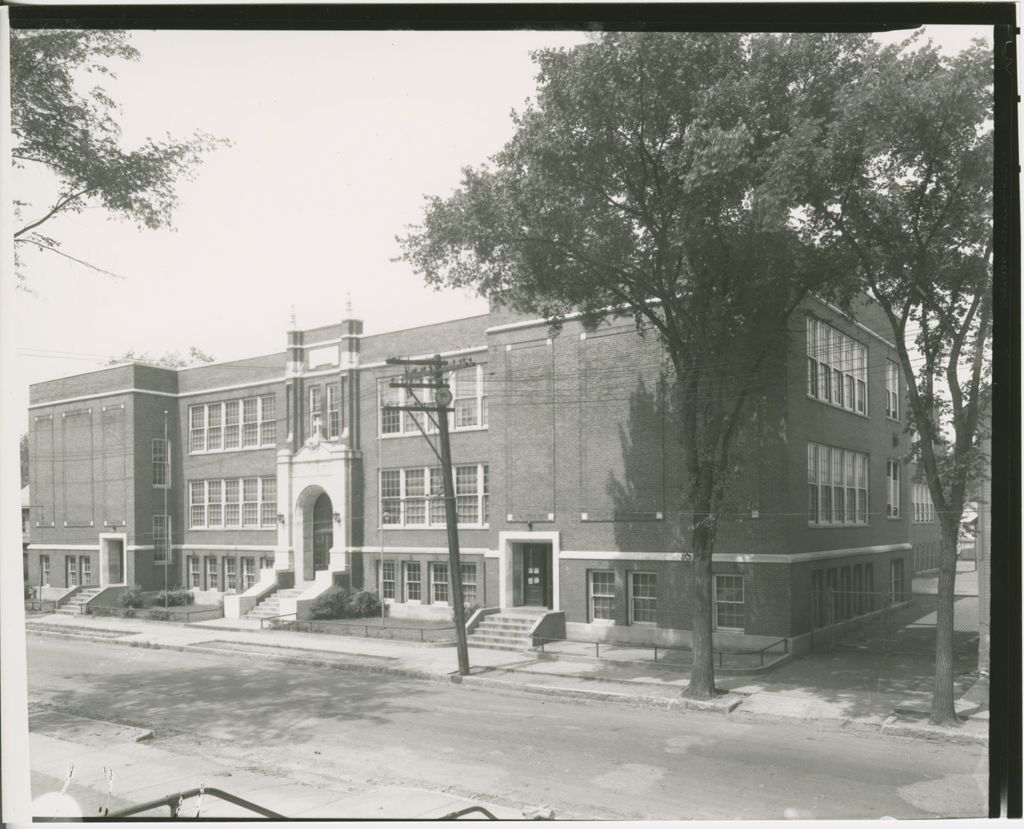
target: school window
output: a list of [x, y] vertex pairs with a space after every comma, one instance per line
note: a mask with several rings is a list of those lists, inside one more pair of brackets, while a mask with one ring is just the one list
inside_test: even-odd
[[188, 584], [191, 589], [202, 589], [202, 576], [200, 568], [200, 559], [196, 556], [188, 556]]
[[414, 601], [419, 602], [421, 599], [421, 579], [420, 570], [421, 566], [419, 562], [405, 562], [403, 566], [403, 576], [406, 602]]
[[891, 361], [887, 361], [886, 366], [886, 417], [893, 419], [899, 419], [899, 399], [900, 395], [899, 366], [895, 363]]
[[630, 624], [656, 624], [657, 609], [656, 578], [655, 573], [633, 572], [630, 576]]
[[890, 563], [891, 585], [892, 596], [894, 601], [903, 601], [905, 597], [904, 564], [903, 559], [893, 559]]
[[229, 479], [217, 479], [189, 482], [190, 504], [190, 528], [205, 528], [210, 529], [248, 527], [272, 528], [277, 524], [276, 478], [269, 476], [261, 478]]
[[274, 557], [260, 557], [260, 569], [273, 569], [274, 565]]
[[[399, 376], [378, 379], [378, 407], [380, 414], [379, 428], [382, 435], [419, 435], [421, 429], [429, 434], [437, 431], [431, 417], [425, 412], [404, 412], [392, 407], [431, 405], [434, 399], [434, 390], [427, 388], [404, 389], [391, 387], [389, 383], [399, 380]], [[483, 428], [487, 426], [487, 401], [484, 382], [484, 366], [476, 365], [457, 370], [446, 375], [445, 379], [454, 398], [447, 416], [450, 430], [455, 431]]]
[[477, 568], [475, 564], [461, 564], [461, 574], [462, 596], [464, 606], [469, 607], [477, 603]]
[[931, 497], [929, 488], [927, 484], [915, 483], [912, 487], [913, 515], [915, 523], [933, 523], [935, 515], [934, 506]]
[[614, 617], [615, 580], [613, 571], [589, 571], [589, 593], [590, 617], [591, 621], [601, 620], [612, 621]]
[[220, 589], [219, 584], [219, 571], [217, 558], [213, 557], [206, 557], [206, 571], [207, 589], [216, 591]]
[[251, 557], [242, 557], [242, 590], [243, 592], [254, 586], [256, 582], [256, 575], [255, 558]]
[[309, 423], [308, 434], [311, 435], [317, 431], [317, 427], [322, 425], [322, 404], [321, 387], [317, 386], [313, 386], [309, 388]]
[[40, 555], [40, 583], [44, 586], [48, 586], [50, 582], [50, 557], [47, 555]]
[[152, 470], [154, 487], [166, 488], [170, 487], [170, 468], [169, 441], [162, 438], [154, 438], [152, 442]]
[[340, 384], [336, 382], [327, 385], [327, 420], [326, 437], [329, 439], [337, 438], [340, 434], [341, 428], [341, 403]]
[[715, 628], [724, 629], [742, 630], [745, 624], [744, 613], [744, 581], [742, 575], [715, 575], [714, 580], [714, 598]]
[[[403, 469], [381, 470], [380, 475], [382, 522], [383, 526], [418, 528], [446, 526], [443, 484], [440, 467], [416, 467]], [[488, 514], [488, 467], [485, 463], [454, 466], [457, 521], [460, 526], [485, 527]]]
[[83, 556], [80, 560], [81, 574], [81, 581], [83, 585], [88, 586], [92, 585], [91, 557], [87, 556]]
[[867, 524], [867, 472], [868, 456], [864, 453], [813, 443], [807, 443], [808, 523], [813, 525]]
[[165, 515], [154, 515], [152, 519], [152, 529], [154, 549], [154, 564], [162, 565], [170, 563], [170, 517]]
[[887, 459], [886, 464], [887, 497], [886, 516], [892, 518], [900, 518], [900, 462], [896, 459]]
[[236, 559], [232, 558], [224, 558], [224, 572], [225, 590], [232, 593], [237, 591], [237, 570]]
[[276, 445], [276, 423], [275, 396], [271, 394], [239, 400], [194, 405], [189, 407], [189, 453], [219, 452], [246, 448], [270, 447]]
[[431, 591], [431, 602], [435, 604], [449, 604], [449, 590], [448, 577], [449, 569], [447, 563], [431, 562], [430, 567]]
[[395, 596], [395, 562], [387, 561], [377, 565], [380, 572], [381, 597], [386, 600], [394, 600]]
[[827, 596], [824, 570], [812, 570], [811, 579], [812, 607], [813, 623], [814, 627], [820, 627], [825, 625], [827, 620], [826, 615], [826, 606]]
[[808, 315], [806, 331], [807, 367], [807, 395], [836, 407], [863, 414], [867, 413], [866, 389], [867, 373], [867, 347], [814, 317]]

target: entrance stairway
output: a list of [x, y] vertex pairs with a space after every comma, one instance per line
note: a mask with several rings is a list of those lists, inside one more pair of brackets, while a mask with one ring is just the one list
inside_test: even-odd
[[81, 615], [85, 613], [85, 607], [89, 600], [101, 592], [103, 588], [98, 586], [84, 588], [74, 595], [65, 603], [60, 605], [57, 609], [58, 613], [69, 615]]
[[294, 598], [305, 592], [306, 587], [279, 589], [270, 594], [245, 615], [246, 619], [258, 620], [281, 615], [280, 602], [281, 598]]
[[548, 611], [543, 608], [512, 608], [500, 613], [487, 615], [466, 639], [469, 646], [495, 650], [519, 652], [530, 649], [533, 641], [527, 634], [541, 616]]

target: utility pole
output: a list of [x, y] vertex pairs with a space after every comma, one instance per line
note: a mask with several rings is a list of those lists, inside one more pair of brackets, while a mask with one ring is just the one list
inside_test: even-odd
[[[451, 391], [444, 377], [445, 370], [469, 367], [474, 363], [464, 360], [448, 363], [438, 354], [432, 358], [419, 360], [394, 358], [386, 359], [388, 365], [422, 366], [422, 370], [410, 372], [407, 368], [404, 380], [391, 382], [390, 387], [408, 389], [419, 405], [390, 407], [404, 411], [426, 412], [438, 430], [440, 449], [435, 447], [417, 420], [417, 426], [440, 461], [443, 486], [449, 555], [449, 586], [453, 607], [459, 674], [465, 677], [469, 672], [469, 663], [461, 579], [461, 564], [457, 523], [457, 514], [447, 416], [453, 399]], [[414, 393], [416, 388], [434, 390], [434, 403], [419, 403]], [[422, 382], [422, 377], [427, 377], [430, 382]]]

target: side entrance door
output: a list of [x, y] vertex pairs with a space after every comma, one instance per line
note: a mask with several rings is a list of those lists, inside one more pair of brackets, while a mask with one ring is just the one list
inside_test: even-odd
[[525, 544], [523, 548], [523, 604], [527, 606], [544, 607], [548, 605], [547, 601], [550, 559], [550, 549], [547, 545], [533, 544]]
[[333, 533], [331, 529], [323, 530], [318, 529], [314, 533], [314, 546], [313, 555], [314, 571], [327, 570], [329, 563], [329, 552], [333, 542]]

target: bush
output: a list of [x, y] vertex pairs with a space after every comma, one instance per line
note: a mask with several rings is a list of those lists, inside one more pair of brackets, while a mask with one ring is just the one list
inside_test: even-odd
[[136, 585], [121, 595], [120, 602], [122, 607], [129, 608], [140, 608], [144, 606], [144, 597], [142, 588]]
[[28, 582], [24, 582], [24, 599], [30, 599], [34, 598], [34, 589]]
[[350, 597], [349, 591], [343, 587], [332, 586], [315, 600], [311, 608], [311, 615], [313, 619], [336, 619], [345, 618], [345, 610], [346, 604]]
[[371, 592], [360, 590], [350, 595], [344, 605], [345, 618], [360, 618], [379, 615], [381, 611], [381, 604], [376, 594]]
[[176, 589], [158, 592], [153, 602], [154, 606], [187, 606], [194, 604], [194, 594], [190, 591], [184, 588], [176, 588]]
[[146, 616], [148, 619], [156, 621], [168, 621], [171, 615], [170, 612], [161, 608], [154, 608], [149, 610]]

